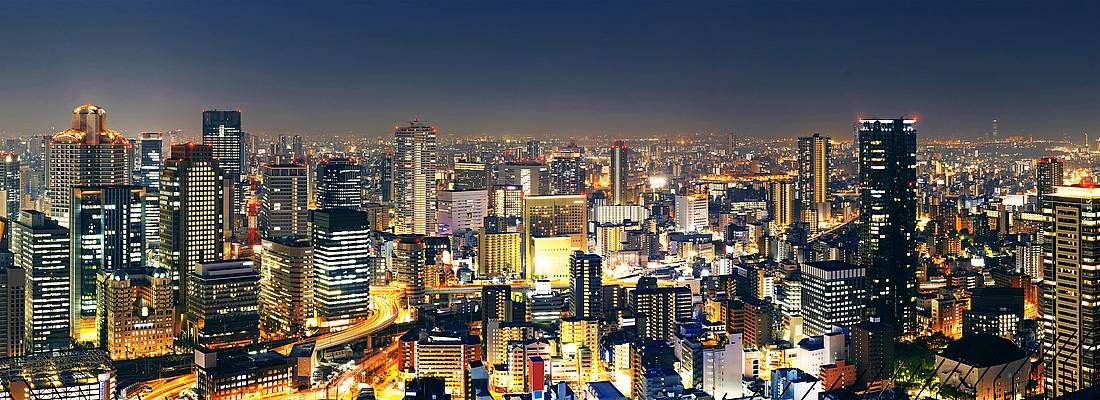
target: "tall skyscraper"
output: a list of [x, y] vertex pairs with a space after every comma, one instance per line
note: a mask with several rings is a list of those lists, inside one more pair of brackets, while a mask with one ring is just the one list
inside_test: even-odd
[[583, 166], [583, 159], [579, 153], [573, 152], [559, 152], [552, 156], [549, 163], [550, 185], [549, 195], [571, 195], [580, 194], [585, 192], [585, 172]]
[[359, 209], [363, 204], [362, 187], [363, 183], [362, 174], [362, 168], [355, 159], [347, 158], [331, 158], [319, 162], [316, 167], [316, 209], [344, 208], [351, 209]]
[[307, 239], [294, 237], [264, 239], [262, 243], [262, 252], [260, 294], [260, 303], [261, 321], [265, 333], [276, 336], [291, 337], [304, 334], [308, 320], [314, 316], [314, 289], [313, 248]]
[[145, 216], [146, 196], [145, 188], [138, 186], [116, 185], [112, 186], [77, 186], [73, 188], [70, 216], [70, 310], [72, 337], [77, 343], [98, 343], [99, 337], [96, 326], [99, 272], [110, 272], [118, 270], [135, 270], [146, 266]]
[[436, 178], [437, 158], [436, 129], [417, 119], [407, 126], [398, 128], [395, 133], [394, 174], [395, 232], [399, 234], [433, 234], [436, 230]]
[[785, 230], [791, 223], [795, 222], [796, 214], [796, 206], [794, 184], [788, 180], [773, 180], [767, 182], [766, 186], [768, 198], [768, 212], [775, 226], [781, 230]]
[[312, 241], [314, 248], [314, 284], [316, 315], [323, 325], [344, 325], [367, 316], [369, 312], [369, 293], [371, 274], [370, 222], [366, 212], [344, 209], [318, 210], [313, 213]]
[[21, 199], [23, 191], [21, 185], [21, 180], [20, 161], [17, 155], [10, 153], [0, 153], [0, 208], [0, 216], [4, 216], [10, 221], [16, 221], [19, 217]]
[[860, 119], [858, 127], [859, 161], [859, 264], [867, 269], [869, 296], [868, 311], [904, 334], [912, 333], [915, 329], [915, 304], [917, 256], [915, 248], [916, 210], [916, 134], [914, 119]]
[[625, 179], [626, 181], [629, 166], [627, 164], [627, 148], [624, 142], [616, 139], [611, 148], [610, 179], [611, 190], [610, 205], [619, 205], [624, 204], [624, 191], [626, 187]]
[[1046, 202], [1052, 211], [1050, 221], [1043, 233], [1046, 237], [1041, 301], [1044, 355], [1046, 354], [1044, 377], [1046, 394], [1055, 397], [1100, 384], [1100, 306], [1090, 299], [1100, 298], [1100, 287], [1096, 283], [1100, 278], [1100, 264], [1093, 255], [1100, 253], [1100, 189], [1093, 185], [1057, 186]]
[[[1050, 157], [1038, 159], [1036, 170], [1036, 189], [1040, 204], [1045, 206], [1050, 199], [1050, 195], [1054, 193], [1056, 187], [1064, 185], [1064, 161], [1058, 158]], [[1043, 209], [1048, 207], [1042, 206], [1040, 212], [1045, 212]]]
[[524, 195], [526, 196], [549, 195], [549, 187], [550, 177], [547, 165], [537, 162], [511, 162], [498, 165], [496, 171], [497, 185], [509, 185], [522, 188]]
[[865, 285], [865, 268], [839, 261], [820, 261], [801, 265], [801, 279], [800, 308], [804, 323], [804, 331], [807, 336], [818, 336], [829, 332], [831, 327], [836, 326], [848, 327], [859, 323], [862, 319], [864, 311]]
[[426, 261], [425, 248], [425, 238], [421, 235], [402, 235], [397, 238], [394, 248], [394, 265], [396, 272], [397, 282], [405, 291], [405, 303], [412, 308], [423, 303], [425, 288], [425, 265]]
[[571, 290], [569, 306], [573, 318], [586, 319], [602, 318], [603, 314], [601, 309], [602, 277], [603, 272], [602, 265], [602, 258], [598, 255], [575, 251], [570, 258], [570, 286]]
[[308, 178], [305, 166], [301, 164], [266, 164], [261, 167], [263, 183], [263, 189], [260, 199], [261, 204], [259, 219], [260, 233], [266, 238], [285, 236], [304, 236], [308, 234], [308, 220], [309, 216], [308, 203]]
[[21, 211], [20, 220], [12, 226], [12, 251], [15, 257], [15, 265], [24, 269], [26, 274], [24, 331], [25, 335], [24, 343], [28, 353], [56, 351], [70, 348], [69, 287], [69, 230], [44, 214], [33, 210]]
[[[26, 301], [25, 297], [26, 271], [22, 268], [15, 266], [13, 260], [8, 260], [8, 265], [0, 266], [0, 358], [22, 356], [26, 350], [24, 329], [25, 325], [25, 309]], [[14, 255], [8, 252], [9, 256]]]
[[259, 340], [259, 273], [254, 262], [250, 260], [219, 261], [200, 263], [189, 273], [187, 288], [188, 289], [185, 328], [185, 335], [193, 340], [200, 347], [211, 350], [249, 345]]
[[159, 244], [159, 226], [160, 174], [164, 161], [163, 134], [159, 132], [146, 132], [141, 134], [140, 145], [139, 169], [136, 184], [146, 186], [146, 238], [149, 248], [155, 249]]
[[242, 116], [240, 111], [204, 110], [202, 117], [202, 138], [203, 144], [210, 146], [213, 158], [222, 171], [222, 178], [230, 183], [230, 192], [225, 194], [231, 209], [224, 211], [229, 226], [233, 231], [242, 232], [247, 226], [247, 215], [244, 211], [245, 204], [243, 179], [249, 175], [245, 144], [245, 134], [242, 129]]
[[160, 266], [169, 269], [178, 285], [177, 296], [177, 307], [186, 307], [187, 285], [189, 276], [199, 263], [215, 262], [223, 259], [224, 199], [224, 177], [214, 158], [210, 145], [188, 143], [173, 145], [161, 177], [161, 213], [159, 258]]
[[831, 162], [831, 149], [830, 138], [815, 132], [812, 136], [799, 138], [798, 145], [798, 177], [796, 181], [796, 195], [798, 199], [798, 211], [800, 220], [808, 224], [811, 230], [815, 232], [822, 217], [827, 217], [827, 203], [829, 196], [829, 181]]
[[106, 127], [106, 110], [92, 104], [85, 104], [73, 109], [71, 128], [54, 134], [48, 145], [48, 180], [50, 208], [50, 215], [62, 226], [67, 228], [70, 221], [69, 216], [72, 187], [82, 185], [102, 186], [111, 185], [124, 185], [130, 183], [129, 153], [131, 146], [130, 142], [119, 133]]

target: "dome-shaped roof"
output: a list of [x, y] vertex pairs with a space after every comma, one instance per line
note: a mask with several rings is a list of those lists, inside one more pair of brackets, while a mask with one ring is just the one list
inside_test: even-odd
[[164, 268], [160, 267], [153, 269], [153, 274], [152, 274], [154, 278], [170, 278], [170, 274], [168, 270]]
[[124, 280], [128, 280], [129, 278], [128, 274], [125, 271], [121, 270], [117, 270], [113, 272], [112, 271], [111, 277], [110, 275], [111, 280], [121, 281]]

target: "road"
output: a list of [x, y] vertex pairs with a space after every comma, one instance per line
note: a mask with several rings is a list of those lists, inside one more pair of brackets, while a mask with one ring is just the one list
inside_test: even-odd
[[[405, 321], [410, 317], [407, 312], [402, 312], [399, 307], [400, 290], [392, 287], [371, 287], [374, 311], [368, 318], [346, 329], [327, 333], [311, 338], [305, 339], [273, 349], [283, 354], [288, 354], [294, 345], [311, 341], [316, 341], [317, 345], [315, 351], [336, 347], [356, 341], [385, 328], [391, 325], [400, 318]], [[146, 383], [153, 389], [141, 396], [142, 400], [168, 400], [177, 398], [183, 391], [194, 386], [196, 379], [196, 374], [193, 373], [169, 379], [158, 379]], [[361, 370], [358, 366], [346, 372], [336, 379], [337, 383], [342, 383], [356, 371]], [[309, 398], [318, 398], [310, 392], [306, 392]]]

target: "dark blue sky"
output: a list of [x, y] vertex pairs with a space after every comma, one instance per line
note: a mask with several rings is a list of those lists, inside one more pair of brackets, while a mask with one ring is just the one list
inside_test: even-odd
[[530, 1], [508, 2], [285, 3], [275, 2], [49, 2], [42, 4], [3, 1], [0, 10], [0, 131], [9, 134], [37, 133], [67, 124], [70, 109], [81, 102], [95, 102], [109, 109], [111, 126], [129, 132], [180, 128], [194, 134], [203, 108], [241, 108], [247, 130], [261, 133], [386, 134], [396, 123], [415, 117], [431, 120], [445, 133], [472, 133], [557, 135], [685, 133], [711, 131], [767, 136], [791, 136], [817, 130], [847, 138], [854, 117], [920, 114], [922, 132], [931, 136], [975, 135], [987, 132], [992, 118], [1001, 120], [1001, 132], [1057, 137], [1091, 131], [1100, 138], [1100, 11], [1096, 2], [887, 2], [845, 3], [797, 1], [721, 2], [602, 2]]

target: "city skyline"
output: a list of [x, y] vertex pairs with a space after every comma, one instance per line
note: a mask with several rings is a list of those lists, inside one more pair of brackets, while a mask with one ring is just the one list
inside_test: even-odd
[[[111, 108], [117, 129], [134, 138], [143, 131], [183, 130], [186, 135], [198, 134], [191, 112], [207, 109], [239, 109], [248, 114], [249, 133], [386, 136], [393, 124], [421, 117], [449, 135], [583, 136], [636, 136], [709, 132], [778, 137], [817, 133], [845, 137], [856, 117], [921, 115], [924, 137], [975, 137], [989, 132], [997, 118], [1002, 136], [1020, 134], [1042, 138], [1078, 137], [1085, 132], [1100, 132], [1100, 120], [1094, 112], [1100, 80], [1090, 69], [1100, 60], [1089, 44], [1100, 32], [1088, 17], [1096, 5], [1067, 2], [1040, 5], [1023, 2], [969, 4], [941, 3], [924, 8], [858, 2], [839, 5], [704, 2], [689, 5], [604, 3], [575, 7], [573, 3], [389, 4], [270, 5], [245, 2], [228, 5], [184, 7], [161, 3], [108, 2], [75, 15], [60, 7], [11, 4], [0, 5], [0, 21], [10, 42], [24, 44], [0, 58], [8, 83], [0, 107], [0, 132], [5, 136], [40, 134], [64, 126], [64, 121], [45, 111], [93, 101]], [[87, 49], [72, 37], [93, 38], [98, 45]], [[64, 33], [39, 28], [66, 25]], [[409, 20], [432, 28], [408, 28]], [[65, 57], [78, 57], [82, 62], [62, 62]]]

